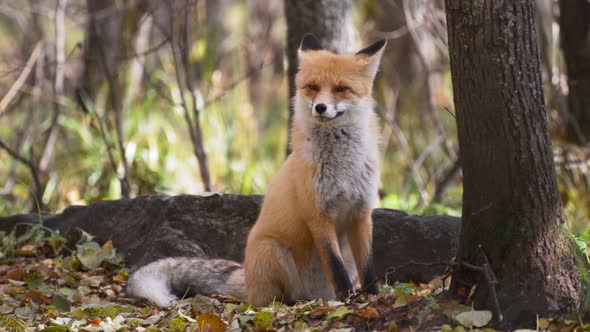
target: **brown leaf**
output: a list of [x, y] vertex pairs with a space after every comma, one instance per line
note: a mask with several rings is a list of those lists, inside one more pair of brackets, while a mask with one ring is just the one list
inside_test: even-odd
[[103, 276], [89, 276], [91, 277], [82, 278], [84, 279], [80, 280], [80, 284], [83, 285], [98, 288], [102, 282], [103, 282], [105, 277]]
[[122, 284], [127, 280], [123, 277], [118, 275], [116, 275], [112, 277], [113, 282], [120, 284]]
[[222, 332], [227, 329], [228, 325], [220, 319], [217, 315], [209, 313], [204, 313], [198, 315], [196, 319], [197, 321], [197, 326], [199, 329], [199, 331], [206, 332]]
[[19, 281], [23, 281], [25, 276], [25, 274], [23, 270], [20, 267], [16, 266], [8, 271], [6, 274], [6, 278], [13, 280]]
[[366, 307], [356, 311], [356, 315], [363, 317], [367, 319], [376, 319], [380, 317], [380, 315], [378, 311], [375, 308], [371, 307]]
[[36, 303], [41, 304], [41, 303], [48, 304], [51, 302], [50, 298], [38, 290], [37, 289], [33, 289], [29, 291], [23, 296], [22, 300], [25, 301], [31, 300]]
[[325, 306], [321, 306], [313, 309], [310, 313], [310, 317], [313, 319], [318, 319], [323, 317], [327, 313], [335, 311], [336, 309], [335, 307]]

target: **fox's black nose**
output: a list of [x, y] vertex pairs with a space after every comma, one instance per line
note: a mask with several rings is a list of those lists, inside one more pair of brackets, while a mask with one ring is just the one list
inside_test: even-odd
[[322, 114], [320, 113], [324, 113], [327, 109], [327, 105], [322, 103], [318, 104], [315, 107], [316, 112]]

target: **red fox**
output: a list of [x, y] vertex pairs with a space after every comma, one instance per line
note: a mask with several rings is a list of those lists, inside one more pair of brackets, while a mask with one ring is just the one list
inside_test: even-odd
[[378, 199], [378, 185], [380, 172], [376, 116], [373, 109], [372, 88], [386, 41], [381, 40], [354, 54], [335, 54], [323, 49], [319, 40], [310, 33], [303, 38], [298, 54], [299, 68], [296, 78], [297, 93], [294, 99], [294, 116], [291, 145], [292, 153], [272, 180], [264, 199], [260, 214], [248, 237], [243, 268], [236, 263], [223, 260], [206, 260], [201, 258], [165, 259], [144, 266], [130, 276], [127, 290], [129, 295], [150, 300], [161, 306], [167, 306], [178, 295], [197, 292], [206, 295], [217, 293], [232, 295], [258, 306], [268, 305], [274, 301], [290, 303], [300, 300], [319, 298], [328, 299], [344, 298], [353, 293], [355, 285], [360, 285], [366, 292], [376, 294], [378, 290], [372, 259], [372, 210]]

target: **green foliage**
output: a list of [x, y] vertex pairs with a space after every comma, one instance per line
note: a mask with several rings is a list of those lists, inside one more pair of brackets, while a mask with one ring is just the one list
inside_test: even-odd
[[427, 206], [422, 206], [420, 203], [419, 193], [411, 193], [403, 197], [396, 194], [390, 194], [384, 197], [381, 201], [381, 207], [386, 208], [400, 210], [410, 214], [422, 215], [427, 214], [433, 215], [440, 214], [445, 214], [453, 216], [460, 217], [461, 213], [460, 209], [438, 203], [434, 203]]
[[[0, 252], [3, 254], [2, 257], [10, 259], [14, 257], [17, 252], [17, 247], [21, 250], [20, 255], [37, 255], [37, 250], [46, 245], [56, 254], [60, 251], [65, 240], [60, 234], [59, 231], [44, 227], [42, 218], [40, 216], [39, 222], [34, 224], [24, 223], [17, 224], [9, 233], [0, 230]], [[24, 227], [24, 230], [19, 231], [18, 228], [23, 229]], [[27, 247], [23, 245], [28, 244]]]
[[271, 328], [273, 324], [275, 318], [273, 313], [268, 311], [262, 311], [257, 313], [256, 313], [253, 318], [254, 325], [259, 329], [264, 330]]

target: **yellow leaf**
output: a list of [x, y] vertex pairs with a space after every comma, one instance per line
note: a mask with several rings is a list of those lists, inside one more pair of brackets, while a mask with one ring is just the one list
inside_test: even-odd
[[217, 315], [209, 313], [204, 313], [198, 315], [196, 319], [197, 321], [197, 326], [201, 332], [221, 332], [225, 331], [228, 325], [220, 319]]

